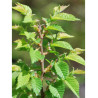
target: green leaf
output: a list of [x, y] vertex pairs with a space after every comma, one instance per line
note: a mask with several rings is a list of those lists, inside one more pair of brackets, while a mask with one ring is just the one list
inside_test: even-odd
[[79, 84], [77, 80], [73, 77], [67, 77], [65, 81], [66, 84], [72, 91], [77, 97], [78, 98], [80, 98], [79, 93]]
[[76, 21], [81, 20], [77, 18], [71, 14], [64, 13], [60, 13], [58, 14], [57, 14], [51, 17], [52, 20], [61, 20], [72, 21]]
[[46, 24], [48, 27], [50, 25], [51, 19], [47, 18], [43, 18], [42, 16], [42, 19]]
[[49, 89], [53, 96], [59, 98], [63, 98], [64, 93], [65, 89], [65, 87], [64, 83], [60, 80], [60, 81], [55, 82], [53, 86], [51, 85], [49, 85]]
[[43, 58], [46, 56], [42, 55], [41, 55], [40, 51], [36, 50], [33, 50], [33, 48], [30, 48], [30, 52], [31, 62], [34, 63], [38, 61], [39, 60], [45, 59]]
[[26, 86], [31, 92], [32, 86], [31, 79]]
[[14, 86], [16, 81], [16, 79], [20, 73], [21, 72], [13, 72], [12, 75], [12, 86]]
[[21, 14], [26, 15], [31, 15], [32, 13], [32, 11], [29, 6], [23, 4], [17, 3], [15, 7], [12, 7], [13, 9], [20, 12]]
[[67, 42], [63, 41], [57, 41], [52, 44], [51, 45], [51, 46], [64, 48], [66, 49], [73, 50], [72, 46]]
[[49, 30], [54, 30], [58, 31], [65, 32], [62, 28], [62, 27], [56, 24], [52, 24], [52, 25], [46, 27], [48, 31]]
[[69, 67], [67, 63], [62, 61], [60, 61], [55, 64], [55, 68], [57, 75], [61, 78], [65, 79], [66, 77], [69, 73]]
[[71, 53], [82, 54], [85, 50], [86, 49], [76, 48], [72, 51], [71, 52]]
[[56, 38], [56, 34], [51, 34], [53, 35], [48, 35], [44, 36], [47, 37], [48, 39], [52, 39], [51, 40]]
[[37, 78], [33, 77], [31, 81], [32, 81], [32, 86], [34, 93], [35, 91], [35, 93], [37, 97], [42, 88], [42, 83], [40, 79], [41, 78]]
[[58, 98], [60, 98], [60, 95], [56, 88], [51, 85], [49, 85], [49, 89], [50, 91], [53, 95], [54, 96]]
[[29, 32], [25, 31], [24, 33], [28, 40], [29, 39], [33, 39], [31, 40], [35, 39], [36, 33], [34, 32]]
[[81, 57], [75, 53], [70, 53], [64, 58], [66, 59], [74, 61], [83, 65], [85, 65], [85, 60]]
[[24, 18], [23, 23], [30, 23], [34, 20], [32, 20], [32, 16], [30, 15], [26, 15]]
[[68, 7], [70, 6], [68, 5], [69, 6], [64, 5], [66, 6], [60, 6], [54, 7], [54, 12], [62, 12], [63, 11]]
[[21, 71], [21, 67], [17, 65], [12, 65], [12, 71]]
[[85, 72], [86, 71], [77, 69], [73, 71], [72, 70], [72, 74], [85, 74]]
[[22, 72], [21, 72], [18, 77], [18, 81], [17, 88], [15, 89], [17, 89], [28, 84], [30, 78], [30, 74], [23, 75]]
[[63, 39], [66, 38], [70, 38], [75, 37], [66, 33], [61, 32], [63, 33], [58, 33], [57, 36], [57, 40]]
[[21, 31], [25, 29], [23, 27], [18, 25], [14, 25], [13, 27], [12, 25], [12, 29], [17, 31]]
[[15, 49], [23, 50], [27, 50], [31, 47], [30, 46], [24, 39], [19, 39], [13, 42], [17, 43], [17, 45]]

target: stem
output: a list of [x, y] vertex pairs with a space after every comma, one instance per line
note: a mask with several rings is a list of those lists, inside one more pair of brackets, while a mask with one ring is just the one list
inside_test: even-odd
[[[43, 34], [41, 32], [41, 26], [39, 24], [39, 29], [38, 34], [39, 32], [39, 37], [41, 38], [40, 45], [41, 53], [43, 56]], [[41, 73], [42, 71], [41, 75], [41, 79], [43, 83], [44, 73], [44, 60], [45, 59], [41, 60]], [[41, 94], [41, 98], [45, 98], [45, 95], [42, 87]]]

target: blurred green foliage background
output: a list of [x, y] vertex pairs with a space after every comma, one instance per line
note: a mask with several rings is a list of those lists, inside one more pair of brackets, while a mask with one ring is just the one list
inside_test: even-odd
[[[84, 49], [85, 49], [85, 0], [12, 0], [12, 6], [15, 6], [15, 3], [19, 2], [23, 4], [25, 4], [31, 7], [32, 10], [34, 14], [36, 14], [38, 19], [41, 19], [41, 17], [49, 17], [49, 16], [52, 12], [54, 7], [60, 5], [70, 5], [65, 11], [65, 12], [70, 13], [77, 17], [78, 18], [82, 20], [80, 21], [75, 22], [59, 21], [58, 25], [59, 23], [65, 31], [69, 34], [75, 36], [75, 37], [71, 39], [67, 39], [67, 40], [73, 47], [74, 48], [78, 47]], [[12, 63], [15, 63], [19, 58], [25, 61], [26, 63], [30, 63], [30, 59], [29, 54], [23, 51], [16, 51], [13, 45], [12, 50]], [[84, 75], [80, 75], [80, 77], [78, 74], [77, 78], [80, 83], [80, 96], [81, 98], [85, 98], [85, 77]], [[12, 10], [12, 25], [19, 24], [21, 24], [23, 17], [21, 14], [16, 11]], [[66, 89], [64, 98], [76, 98], [76, 96], [70, 91]], [[15, 40], [20, 38], [20, 37], [17, 32], [13, 30], [12, 33], [12, 41], [16, 41]], [[71, 62], [71, 68], [73, 67], [81, 69], [84, 69], [84, 66], [81, 65], [74, 62]], [[85, 54], [84, 53], [81, 55], [84, 59], [85, 58]], [[60, 50], [58, 47], [58, 51], [64, 51], [64, 50], [60, 48]]]

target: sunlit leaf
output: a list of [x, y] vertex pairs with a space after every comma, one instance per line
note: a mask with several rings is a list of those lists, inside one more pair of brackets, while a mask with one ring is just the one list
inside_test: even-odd
[[28, 84], [30, 78], [30, 74], [23, 75], [21, 72], [18, 77], [18, 80], [17, 89], [23, 86]]
[[54, 11], [56, 12], [60, 12], [64, 11], [67, 7], [69, 7], [69, 5], [67, 6], [65, 5], [64, 7], [63, 5], [61, 6], [54, 7]]
[[12, 71], [21, 71], [21, 67], [17, 65], [12, 65]]
[[64, 93], [65, 89], [65, 85], [64, 84], [61, 80], [56, 82], [52, 85], [49, 85], [49, 89], [53, 96], [59, 98], [63, 98]]
[[33, 50], [33, 48], [30, 48], [30, 52], [31, 62], [34, 63], [38, 61], [39, 60], [45, 59], [43, 58], [46, 56], [42, 55], [41, 55], [40, 51], [36, 50]]
[[80, 56], [75, 53], [70, 53], [64, 58], [66, 59], [74, 61], [79, 63], [83, 65], [85, 65], [85, 60]]
[[42, 88], [42, 83], [40, 78], [37, 78], [33, 77], [31, 81], [32, 81], [32, 86], [34, 93], [35, 91], [35, 93], [37, 97]]
[[32, 11], [29, 6], [23, 4], [17, 3], [15, 7], [12, 7], [13, 9], [20, 12], [24, 15], [31, 15], [32, 13]]
[[66, 77], [69, 73], [69, 68], [67, 63], [63, 61], [60, 61], [55, 64], [55, 68], [57, 75], [61, 78], [65, 79]]
[[16, 81], [16, 79], [20, 73], [21, 72], [13, 72], [12, 75], [12, 86], [14, 86]]
[[77, 48], [75, 48], [72, 52], [71, 50], [72, 53], [81, 54], [85, 51], [85, 49]]
[[73, 77], [67, 77], [65, 81], [66, 84], [72, 91], [77, 97], [78, 98], [80, 98], [79, 93], [79, 84], [77, 80]]
[[71, 50], [73, 50], [72, 46], [67, 42], [63, 41], [57, 41], [52, 44], [50, 45], [54, 47], [59, 47]]
[[72, 74], [85, 74], [85, 72], [86, 71], [77, 69], [73, 71], [72, 70]]
[[58, 14], [57, 14], [51, 17], [52, 20], [61, 20], [72, 21], [76, 21], [81, 20], [77, 18], [71, 14], [64, 13], [60, 13]]
[[23, 50], [27, 50], [31, 47], [30, 46], [24, 39], [19, 39], [13, 42], [17, 43], [17, 45], [15, 49]]
[[12, 29], [18, 31], [22, 31], [23, 29], [23, 27], [18, 25], [14, 25], [13, 27], [12, 25]]
[[61, 26], [60, 26], [56, 24], [52, 24], [54, 25], [47, 26], [47, 30], [54, 30], [64, 32], [64, 31]]
[[32, 16], [30, 15], [26, 15], [24, 18], [23, 23], [30, 23], [34, 20], [32, 20]]
[[57, 36], [57, 40], [63, 39], [66, 38], [70, 38], [75, 37], [66, 33], [61, 32], [63, 33], [58, 33]]

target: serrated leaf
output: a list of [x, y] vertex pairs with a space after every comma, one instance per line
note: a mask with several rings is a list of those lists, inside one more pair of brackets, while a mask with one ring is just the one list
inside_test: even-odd
[[42, 19], [46, 24], [48, 27], [50, 25], [51, 19], [42, 17]]
[[15, 26], [12, 26], [12, 29], [17, 31], [21, 31], [24, 30], [22, 26], [17, 25], [13, 25]]
[[56, 88], [51, 85], [49, 85], [49, 89], [50, 91], [53, 95], [54, 96], [58, 98], [60, 98], [60, 95]]
[[32, 16], [30, 15], [26, 15], [24, 18], [23, 23], [30, 23], [34, 20], [32, 20]]
[[53, 35], [48, 35], [44, 36], [47, 37], [48, 39], [52, 39], [51, 40], [56, 38], [56, 34], [51, 34]]
[[64, 48], [66, 49], [73, 50], [72, 46], [67, 42], [63, 41], [57, 41], [52, 44], [51, 45], [51, 46]]
[[39, 60], [45, 59], [43, 58], [46, 56], [42, 55], [41, 55], [40, 51], [36, 50], [33, 50], [33, 48], [30, 48], [30, 54], [31, 62], [34, 63], [38, 61]]
[[55, 64], [55, 68], [57, 75], [61, 78], [65, 79], [66, 77], [69, 73], [69, 68], [67, 63], [63, 61], [60, 61]]
[[21, 67], [17, 65], [12, 65], [12, 71], [21, 71]]
[[64, 13], [60, 13], [58, 14], [57, 14], [51, 17], [52, 20], [61, 20], [72, 21], [76, 21], [81, 20], [77, 18], [71, 14]]
[[23, 14], [24, 15], [31, 15], [32, 13], [32, 11], [29, 6], [23, 4], [17, 3], [15, 7], [12, 7], [13, 9]]
[[26, 86], [31, 92], [32, 86], [31, 81], [30, 80]]
[[62, 27], [56, 24], [52, 24], [52, 25], [46, 27], [48, 31], [49, 30], [54, 30], [62, 32], [66, 32], [62, 29]]
[[74, 61], [83, 65], [85, 65], [85, 60], [80, 56], [75, 53], [70, 53], [64, 58], [66, 59]]
[[21, 72], [18, 77], [18, 81], [17, 88], [15, 89], [17, 89], [28, 84], [30, 78], [30, 74], [23, 75], [22, 72]]
[[12, 75], [12, 86], [14, 86], [16, 81], [16, 79], [20, 73], [21, 72], [13, 72]]
[[51, 85], [50, 84], [49, 89], [53, 96], [59, 98], [63, 98], [64, 93], [65, 89], [65, 87], [64, 83], [60, 80], [60, 81], [55, 82], [53, 86]]
[[29, 39], [34, 39], [36, 35], [36, 33], [34, 32], [30, 32], [24, 31], [24, 33], [28, 40]]
[[80, 98], [79, 93], [79, 84], [77, 80], [73, 77], [67, 77], [65, 81], [66, 84], [72, 91], [77, 97], [78, 98]]
[[85, 74], [85, 72], [86, 71], [77, 69], [73, 71], [72, 70], [72, 74]]
[[66, 38], [70, 38], [75, 37], [66, 33], [61, 32], [63, 33], [58, 33], [57, 36], [57, 40], [63, 39]]
[[69, 5], [68, 6], [64, 5], [66, 6], [60, 6], [54, 7], [54, 11], [57, 12], [61, 12], [65, 10]]
[[85, 49], [77, 48], [75, 48], [72, 52], [71, 50], [72, 53], [81, 54], [85, 51]]
[[32, 81], [32, 86], [34, 93], [35, 91], [35, 93], [37, 97], [42, 88], [42, 83], [40, 79], [41, 78], [37, 78], [33, 77], [31, 81]]
[[31, 47], [30, 46], [24, 39], [19, 39], [13, 42], [17, 43], [17, 45], [15, 49], [23, 50], [27, 50]]

